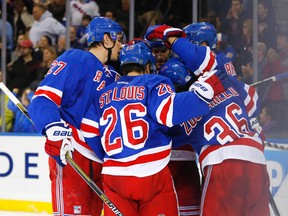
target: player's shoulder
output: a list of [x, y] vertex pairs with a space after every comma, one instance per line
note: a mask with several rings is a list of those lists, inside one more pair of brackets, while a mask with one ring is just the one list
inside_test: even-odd
[[78, 49], [72, 49], [65, 51], [65, 52], [57, 58], [60, 60], [61, 60], [72, 63], [77, 63], [77, 64], [81, 63], [81, 62], [85, 64], [89, 64], [89, 62], [96, 63], [100, 62], [95, 55], [94, 56], [91, 52]]
[[156, 83], [163, 82], [163, 81], [167, 82], [165, 81], [170, 81], [170, 79], [164, 76], [156, 74], [144, 74], [146, 75], [139, 76], [139, 79], [147, 80], [152, 81]]

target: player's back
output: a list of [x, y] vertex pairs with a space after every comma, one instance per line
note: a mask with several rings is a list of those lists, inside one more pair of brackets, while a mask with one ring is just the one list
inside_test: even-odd
[[123, 77], [119, 80], [100, 91], [99, 98], [100, 105], [99, 116], [101, 116], [99, 126], [103, 146], [106, 153], [103, 166], [103, 173], [107, 174], [111, 172], [117, 175], [136, 175], [141, 176], [150, 175], [160, 170], [168, 163], [170, 155], [171, 147], [170, 138], [166, 137], [168, 127], [160, 124], [157, 121], [156, 112], [164, 98], [168, 97], [171, 94], [164, 89], [162, 98], [157, 94], [159, 90], [155, 87], [165, 78], [157, 75], [142, 75], [140, 76], [127, 76]]
[[186, 122], [181, 125], [188, 137], [189, 143], [191, 143], [200, 156], [199, 161], [205, 165], [207, 163], [218, 163], [223, 160], [231, 158], [238, 159], [261, 163], [265, 163], [265, 159], [263, 155], [263, 145], [260, 136], [251, 126], [249, 121], [250, 117], [257, 115], [259, 108], [259, 104], [257, 101], [257, 94], [254, 88], [249, 88], [249, 86], [236, 80], [236, 78], [230, 77], [234, 84], [221, 94], [215, 96], [210, 105], [211, 110], [209, 114]]

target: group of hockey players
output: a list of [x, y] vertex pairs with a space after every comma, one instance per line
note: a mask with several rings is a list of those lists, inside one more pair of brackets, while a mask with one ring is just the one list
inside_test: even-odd
[[[46, 136], [45, 150], [49, 156], [49, 163], [53, 211], [53, 215], [78, 215], [107, 216], [115, 214], [94, 192], [81, 178], [66, 161], [66, 153], [70, 154], [73, 159], [99, 187], [124, 216], [137, 216], [218, 215], [225, 216], [250, 215], [269, 216], [269, 181], [260, 130], [249, 121], [258, 115], [260, 110], [257, 93], [255, 89], [237, 80], [232, 63], [223, 56], [217, 55], [213, 51], [217, 42], [216, 31], [210, 23], [193, 23], [181, 29], [165, 25], [149, 26], [143, 39], [135, 39], [126, 44], [122, 27], [116, 22], [106, 17], [95, 17], [88, 26], [86, 32], [89, 51], [68, 50], [54, 61], [48, 73], [35, 92], [28, 111], [38, 131]], [[120, 68], [118, 72], [107, 63], [120, 60]], [[196, 160], [198, 157], [199, 169]]]

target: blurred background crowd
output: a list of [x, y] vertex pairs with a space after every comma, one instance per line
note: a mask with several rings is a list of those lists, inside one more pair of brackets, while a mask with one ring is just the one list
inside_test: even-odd
[[[131, 28], [131, 0], [51, 0], [6, 0], [6, 43], [5, 62], [1, 59], [0, 81], [4, 82], [7, 86], [21, 101], [24, 106], [28, 107], [34, 92], [38, 85], [45, 76], [54, 60], [67, 49], [73, 48], [87, 50], [85, 34], [85, 28], [94, 16], [105, 16], [115, 20], [122, 25], [129, 41], [134, 37], [143, 37], [148, 26], [158, 24], [165, 24], [180, 28], [197, 21], [209, 22], [216, 27], [218, 41], [216, 49], [226, 53], [233, 63], [237, 74], [238, 79], [248, 84], [288, 71], [288, 23], [287, 14], [288, 4], [287, 0], [177, 0], [141, 0], [133, 1], [133, 28]], [[262, 102], [262, 111], [259, 116], [259, 120], [268, 138], [288, 138], [288, 112], [286, 108], [288, 104], [288, 85], [287, 78], [283, 80], [259, 86], [257, 91]], [[2, 95], [1, 117], [5, 122], [0, 124], [2, 132], [36, 132], [31, 124], [12, 103], [8, 98]], [[4, 25], [1, 14], [0, 31], [0, 47], [2, 50], [2, 33]], [[67, 22], [67, 11], [69, 11], [71, 19]], [[5, 76], [3, 76], [3, 64], [5, 68]], [[1, 13], [3, 4], [1, 0]], [[117, 64], [113, 63], [117, 70]]]

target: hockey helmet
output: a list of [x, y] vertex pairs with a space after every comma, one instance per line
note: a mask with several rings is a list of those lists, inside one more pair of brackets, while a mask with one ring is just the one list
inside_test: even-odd
[[127, 44], [122, 48], [119, 59], [120, 59], [120, 66], [123, 67], [123, 65], [131, 63], [135, 63], [144, 66], [149, 63], [151, 64], [151, 72], [153, 72], [154, 74], [156, 67], [155, 68], [156, 60], [154, 56], [151, 51], [151, 50], [147, 44], [148, 43], [142, 42], [140, 40], [140, 42], [133, 44]]
[[171, 57], [166, 63], [162, 65], [160, 69], [158, 74], [166, 77], [170, 78], [170, 79], [176, 88], [177, 90], [177, 87], [181, 87], [186, 86], [187, 83], [192, 84], [193, 81], [195, 81], [194, 76], [185, 66], [178, 57]]
[[125, 35], [121, 26], [121, 25], [109, 18], [103, 17], [95, 17], [89, 24], [86, 29], [86, 35], [88, 47], [91, 43], [96, 42], [100, 42], [103, 40], [104, 34], [109, 34], [112, 40], [115, 41], [116, 41], [117, 37], [117, 34], [121, 34], [123, 36], [123, 40], [126, 40]]
[[150, 41], [150, 44], [152, 48], [163, 48], [161, 47], [167, 48], [163, 40], [159, 39], [154, 39], [156, 40]]
[[217, 40], [217, 36], [216, 31], [213, 25], [207, 22], [196, 22], [198, 23], [193, 23], [188, 25], [183, 28], [183, 30], [186, 34], [189, 40], [194, 43], [199, 45], [204, 42], [206, 42], [209, 44], [208, 45], [212, 50], [216, 48]]

